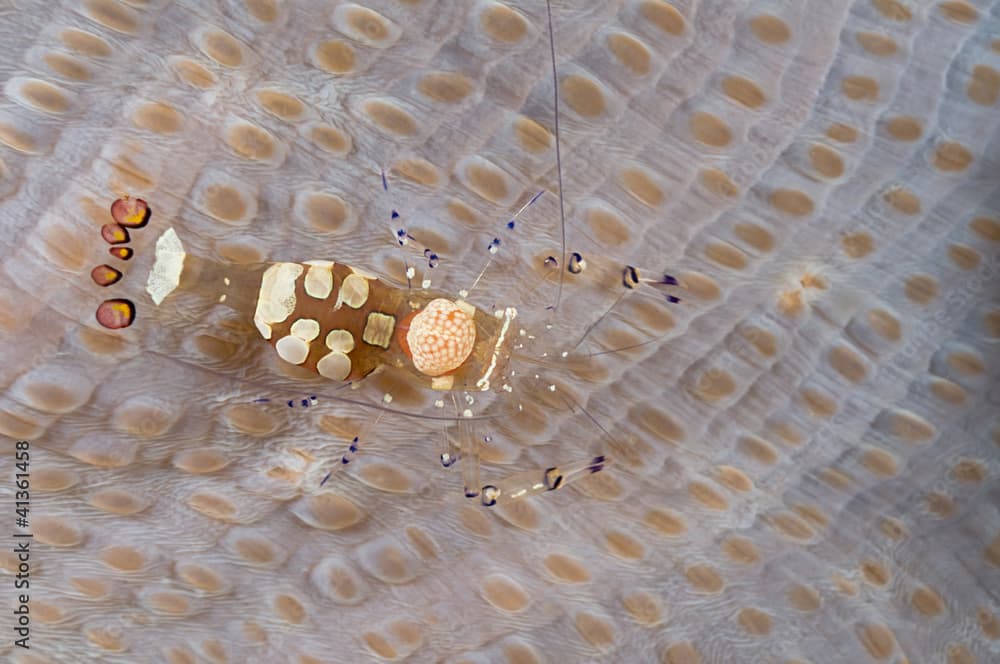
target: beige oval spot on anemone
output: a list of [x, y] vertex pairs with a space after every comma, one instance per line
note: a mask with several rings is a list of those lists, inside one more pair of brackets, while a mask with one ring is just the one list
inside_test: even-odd
[[720, 593], [725, 586], [725, 582], [716, 569], [710, 565], [706, 564], [696, 564], [687, 567], [684, 571], [685, 576], [693, 588], [697, 591], [702, 593], [713, 594]]
[[706, 190], [713, 195], [728, 198], [732, 198], [739, 194], [739, 188], [724, 171], [712, 168], [708, 168], [699, 172], [699, 180]]
[[205, 32], [200, 39], [200, 47], [205, 54], [216, 62], [226, 67], [235, 68], [243, 64], [244, 56], [243, 47], [240, 42], [226, 32], [217, 29]]
[[417, 84], [418, 91], [430, 100], [443, 104], [456, 104], [466, 99], [473, 92], [474, 84], [470, 79], [462, 74], [454, 72], [439, 71], [426, 73]]
[[554, 142], [553, 136], [547, 129], [537, 122], [527, 117], [518, 117], [514, 124], [514, 132], [517, 138], [519, 145], [526, 151], [532, 154], [540, 154], [545, 152], [550, 149]]
[[192, 587], [210, 594], [220, 592], [228, 587], [228, 581], [212, 568], [196, 563], [180, 563], [175, 567], [176, 574], [182, 582]]
[[709, 509], [719, 511], [723, 511], [727, 509], [729, 505], [728, 500], [718, 491], [710, 485], [705, 482], [697, 481], [693, 481], [688, 484], [688, 495], [703, 506]]
[[879, 57], [887, 57], [896, 53], [897, 46], [894, 40], [890, 37], [881, 33], [864, 31], [857, 33], [856, 40], [861, 47], [870, 54]]
[[360, 545], [356, 548], [355, 553], [357, 560], [364, 570], [379, 580], [390, 584], [399, 585], [408, 583], [414, 578], [418, 564], [417, 560], [408, 550], [403, 548], [395, 539], [389, 536], [384, 536]]
[[833, 123], [826, 131], [826, 135], [837, 142], [848, 144], [855, 142], [858, 137], [858, 130], [852, 126], [842, 123]]
[[526, 34], [528, 30], [528, 22], [520, 13], [511, 8], [499, 3], [493, 3], [489, 6], [484, 8], [480, 16], [480, 26], [487, 35], [497, 41], [508, 43], [515, 43], [521, 40]]
[[369, 459], [364, 461], [356, 471], [359, 479], [367, 485], [379, 490], [392, 493], [413, 493], [420, 482], [405, 469], [389, 463], [375, 462]]
[[994, 106], [1000, 96], [1000, 72], [996, 68], [981, 64], [974, 67], [966, 91], [968, 98], [975, 103], [984, 106]]
[[65, 113], [71, 109], [71, 97], [69, 92], [61, 87], [40, 79], [16, 77], [9, 80], [4, 90], [10, 97], [35, 110], [51, 114], [58, 115]]
[[192, 197], [202, 211], [220, 222], [240, 225], [248, 223], [256, 216], [258, 209], [256, 185], [238, 180], [222, 173], [215, 172], [205, 174], [199, 183], [195, 185]]
[[90, 79], [91, 75], [90, 70], [84, 62], [80, 59], [70, 55], [55, 51], [44, 54], [42, 59], [49, 68], [64, 78], [76, 81], [85, 81]]
[[119, 468], [131, 464], [135, 459], [137, 452], [135, 443], [116, 437], [108, 437], [100, 435], [90, 435], [82, 438], [73, 443], [67, 451], [68, 455], [85, 463], [102, 468]]
[[966, 24], [974, 23], [978, 18], [979, 14], [975, 6], [964, 0], [949, 0], [941, 3], [938, 7], [942, 15], [949, 20], [957, 23]]
[[413, 183], [429, 187], [434, 187], [440, 184], [443, 178], [441, 171], [433, 164], [425, 159], [417, 158], [411, 158], [394, 162], [391, 168], [401, 176]]
[[639, 76], [647, 74], [650, 69], [651, 54], [649, 50], [641, 41], [626, 33], [612, 33], [605, 39], [608, 49], [621, 65], [628, 69], [630, 73]]
[[109, 43], [103, 38], [86, 31], [73, 28], [68, 28], [61, 31], [58, 36], [60, 41], [68, 48], [78, 53], [89, 57], [100, 58], [108, 57], [112, 53], [112, 49]]
[[878, 476], [885, 477], [890, 477], [895, 475], [898, 469], [898, 463], [895, 457], [886, 451], [879, 449], [871, 448], [864, 452], [860, 458], [860, 463], [870, 472]]
[[924, 305], [927, 304], [937, 297], [938, 291], [938, 281], [929, 275], [915, 275], [906, 280], [904, 291], [907, 298], [916, 303]]
[[76, 485], [79, 481], [79, 475], [73, 471], [56, 468], [34, 467], [31, 479], [31, 486], [38, 491], [53, 492], [61, 491]]
[[588, 612], [580, 611], [574, 617], [574, 624], [579, 635], [590, 645], [598, 651], [607, 652], [614, 644], [616, 635], [613, 625], [604, 618]]
[[920, 138], [923, 132], [923, 128], [922, 124], [918, 119], [911, 116], [894, 116], [887, 121], [885, 126], [887, 132], [893, 139], [906, 142], [913, 142]]
[[292, 121], [301, 117], [305, 111], [306, 107], [302, 101], [293, 95], [279, 90], [265, 89], [257, 92], [256, 96], [258, 101], [266, 112], [280, 119]]
[[970, 230], [980, 238], [995, 243], [1000, 242], [1000, 219], [983, 216], [979, 216], [970, 221], [969, 226]]
[[762, 226], [752, 223], [745, 222], [734, 225], [733, 232], [740, 240], [758, 251], [765, 253], [772, 251], [776, 245], [776, 241], [773, 234], [767, 229]]
[[806, 193], [799, 190], [791, 189], [777, 189], [772, 192], [768, 198], [769, 204], [776, 209], [791, 216], [798, 217], [806, 216], [812, 213], [815, 206], [813, 201]]
[[306, 130], [306, 134], [312, 142], [322, 149], [333, 154], [341, 156], [345, 155], [350, 152], [353, 147], [353, 141], [350, 135], [347, 134], [338, 128], [332, 125], [318, 123], [311, 126]]
[[99, 559], [108, 566], [114, 569], [127, 572], [132, 572], [140, 570], [143, 566], [149, 562], [143, 552], [132, 547], [122, 545], [120, 546], [110, 546], [103, 549], [99, 554]]
[[412, 136], [417, 133], [417, 121], [410, 113], [388, 100], [373, 99], [365, 102], [363, 106], [363, 111], [373, 123], [389, 133], [405, 137]]
[[748, 108], [755, 109], [760, 107], [766, 103], [767, 99], [763, 90], [753, 81], [747, 78], [740, 76], [729, 76], [722, 80], [721, 89], [726, 96], [740, 104]]
[[915, 215], [920, 213], [922, 209], [922, 205], [918, 196], [908, 189], [901, 187], [895, 187], [883, 193], [883, 200], [898, 212], [907, 215]]
[[143, 397], [136, 397], [121, 404], [115, 409], [111, 421], [113, 427], [118, 431], [135, 435], [144, 438], [154, 438], [165, 434], [173, 425], [183, 412], [175, 406], [165, 402]]
[[114, 31], [126, 34], [133, 34], [138, 31], [140, 24], [140, 15], [134, 10], [115, 0], [84, 0], [83, 9], [86, 15], [97, 23]]
[[689, 119], [689, 127], [692, 134], [697, 141], [712, 147], [720, 148], [728, 146], [733, 138], [731, 128], [720, 118], [713, 114], [705, 112], [694, 112]]
[[543, 564], [548, 573], [558, 581], [570, 584], [578, 584], [588, 582], [591, 577], [590, 572], [582, 562], [570, 555], [558, 553], [552, 553], [545, 557]]
[[512, 184], [508, 175], [495, 165], [480, 158], [468, 158], [461, 166], [464, 184], [475, 193], [489, 202], [498, 203], [506, 199], [510, 194]]
[[234, 522], [238, 520], [238, 508], [229, 498], [213, 491], [202, 490], [194, 493], [187, 497], [185, 503], [192, 509], [207, 517], [226, 522]]
[[316, 66], [329, 73], [337, 75], [349, 74], [354, 71], [356, 64], [356, 55], [353, 46], [344, 40], [335, 39], [319, 42], [313, 51], [313, 61]]
[[873, 78], [865, 76], [856, 75], [846, 77], [842, 80], [841, 87], [843, 94], [852, 100], [862, 102], [868, 102], [877, 101], [879, 94], [879, 83]]
[[843, 160], [837, 152], [831, 148], [820, 144], [814, 144], [810, 148], [808, 153], [810, 162], [817, 173], [826, 178], [839, 178], [844, 172], [844, 164]]
[[605, 96], [601, 86], [590, 78], [575, 73], [564, 77], [560, 83], [561, 97], [570, 108], [584, 118], [592, 119], [603, 115], [607, 107]]
[[292, 513], [309, 526], [322, 530], [337, 531], [347, 529], [362, 521], [367, 515], [355, 504], [344, 496], [331, 492], [317, 494], [308, 498], [304, 498], [292, 505]]
[[702, 664], [703, 661], [701, 653], [694, 644], [689, 641], [679, 641], [670, 644], [661, 654], [661, 664]]
[[747, 256], [737, 248], [727, 243], [717, 242], [710, 242], [704, 248], [705, 257], [721, 266], [735, 270], [742, 270], [746, 268], [748, 264]]
[[629, 228], [625, 222], [618, 214], [602, 207], [591, 207], [584, 212], [584, 221], [589, 229], [602, 244], [608, 246], [620, 246], [626, 244], [630, 238]]
[[716, 480], [731, 490], [743, 493], [752, 490], [754, 487], [753, 481], [742, 471], [732, 466], [721, 465], [716, 467]]
[[653, 26], [670, 36], [680, 36], [685, 30], [685, 21], [683, 15], [673, 6], [662, 0], [644, 0], [640, 5], [641, 16]]
[[248, 12], [257, 20], [264, 23], [272, 23], [278, 18], [279, 8], [278, 0], [243, 0]]
[[791, 30], [787, 23], [779, 17], [768, 14], [761, 14], [750, 19], [749, 25], [755, 37], [762, 42], [771, 45], [778, 45], [787, 42], [791, 36]]
[[36, 137], [30, 133], [10, 124], [0, 122], [0, 143], [1, 143], [23, 154], [35, 154], [43, 151]]
[[886, 626], [882, 624], [868, 624], [859, 626], [857, 637], [872, 658], [879, 661], [888, 659], [895, 650], [895, 639], [891, 630]]
[[31, 520], [31, 528], [35, 538], [42, 543], [61, 548], [76, 546], [84, 540], [84, 532], [72, 521], [64, 517], [44, 516], [34, 516]]
[[173, 134], [180, 130], [183, 125], [183, 116], [175, 107], [164, 102], [150, 102], [142, 105], [135, 110], [132, 117], [134, 124], [138, 127], [160, 134]]
[[331, 233], [345, 230], [351, 217], [351, 209], [343, 199], [335, 194], [322, 192], [305, 192], [296, 197], [295, 211], [300, 220], [304, 221], [315, 231], [326, 233]]
[[530, 597], [522, 586], [514, 580], [504, 575], [498, 574], [493, 574], [484, 579], [481, 586], [482, 595], [489, 603], [499, 610], [510, 613], [515, 613], [524, 610], [530, 604]]
[[125, 516], [136, 514], [146, 509], [150, 503], [146, 498], [133, 491], [128, 491], [109, 487], [95, 492], [87, 496], [87, 502], [92, 506], [107, 513]]
[[226, 142], [232, 150], [245, 159], [255, 161], [271, 159], [277, 149], [277, 142], [271, 133], [256, 125], [245, 121], [235, 121], [226, 128], [224, 137]]
[[342, 34], [353, 40], [370, 47], [383, 49], [393, 45], [400, 37], [403, 31], [401, 27], [381, 14], [371, 9], [356, 4], [341, 4], [334, 10], [332, 18], [333, 26]]
[[766, 636], [770, 634], [773, 626], [773, 620], [771, 615], [759, 609], [752, 607], [748, 607], [741, 610], [737, 616], [737, 620], [739, 624], [746, 633], [751, 636]]
[[840, 238], [840, 245], [849, 258], [863, 258], [875, 250], [875, 240], [870, 234], [863, 231], [859, 231], [856, 233], [849, 233]]
[[164, 591], [151, 593], [143, 599], [144, 605], [154, 612], [166, 615], [175, 616], [185, 616], [190, 614], [193, 608], [189, 597], [177, 592], [168, 592]]
[[937, 146], [932, 158], [933, 165], [939, 170], [945, 172], [957, 172], [964, 171], [973, 161], [973, 154], [964, 146], [956, 142], [946, 142]]
[[168, 60], [177, 74], [185, 83], [199, 89], [207, 89], [212, 87], [217, 81], [215, 74], [201, 64], [192, 59], [179, 56], [174, 56], [168, 59]]
[[905, 22], [911, 20], [912, 14], [910, 10], [905, 6], [901, 0], [871, 0], [871, 3], [882, 16], [887, 19], [899, 22]]
[[645, 169], [637, 167], [631, 167], [622, 171], [620, 175], [622, 186], [634, 197], [649, 207], [654, 208], [663, 204], [666, 199], [665, 193]]

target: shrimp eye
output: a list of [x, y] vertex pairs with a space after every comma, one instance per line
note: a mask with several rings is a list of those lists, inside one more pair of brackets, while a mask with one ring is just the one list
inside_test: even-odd
[[432, 301], [423, 309], [415, 314], [406, 333], [406, 343], [415, 368], [422, 374], [433, 377], [440, 376], [458, 369], [466, 360], [472, 352], [476, 337], [476, 329], [472, 318], [461, 308], [453, 302], [440, 298]]

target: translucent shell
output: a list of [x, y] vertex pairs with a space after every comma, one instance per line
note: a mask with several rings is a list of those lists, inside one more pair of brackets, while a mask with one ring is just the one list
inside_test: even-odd
[[432, 301], [412, 318], [406, 336], [406, 344], [416, 369], [424, 375], [436, 377], [458, 369], [468, 358], [472, 351], [476, 340], [476, 328], [472, 318], [455, 303], [440, 297]]

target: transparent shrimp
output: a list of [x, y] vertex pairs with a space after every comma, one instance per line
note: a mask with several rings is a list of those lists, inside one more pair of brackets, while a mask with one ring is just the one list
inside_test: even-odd
[[[549, 351], [533, 352], [533, 342], [545, 334], [520, 328], [517, 308], [506, 302], [485, 307], [473, 304], [477, 290], [516, 229], [518, 221], [545, 192], [540, 190], [527, 199], [486, 246], [483, 266], [468, 286], [452, 293], [430, 289], [426, 278], [416, 289], [410, 257], [419, 254], [430, 270], [442, 259], [410, 233], [393, 205], [388, 227], [403, 256], [405, 287], [356, 267], [326, 259], [246, 265], [226, 264], [188, 252], [182, 238], [169, 228], [157, 239], [155, 259], [145, 289], [154, 306], [170, 307], [170, 299], [193, 294], [234, 310], [241, 320], [252, 321], [256, 330], [284, 362], [303, 368], [339, 385], [354, 385], [368, 376], [387, 369], [399, 371], [426, 389], [451, 392], [455, 415], [417, 415], [446, 423], [439, 457], [444, 468], [461, 461], [465, 495], [488, 506], [562, 488], [607, 467], [614, 461], [608, 450], [621, 447], [593, 415], [566, 394], [559, 397], [569, 411], [580, 413], [600, 431], [604, 449], [562, 465], [552, 465], [481, 483], [480, 446], [491, 438], [476, 432], [476, 424], [496, 418], [495, 413], [474, 411], [475, 393], [494, 392], [518, 409], [526, 384], [542, 384], [556, 392], [557, 387], [537, 371], [562, 371], [580, 358], [628, 350], [622, 347], [589, 354], [576, 352], [632, 291], [666, 290], [666, 305], [682, 301], [670, 289], [684, 289], [683, 281], [671, 275], [639, 269], [631, 265], [618, 266], [622, 293], [568, 348], [553, 358]], [[587, 257], [568, 250], [562, 183], [558, 86], [550, 8], [548, 37], [553, 65], [556, 174], [558, 185], [560, 243], [558, 253], [541, 260], [542, 279], [521, 299], [556, 280], [554, 303], [547, 306], [550, 318], [559, 312], [568, 275], [580, 275], [587, 267]], [[125, 197], [112, 204], [113, 224], [101, 230], [113, 256], [121, 260], [130, 259], [129, 230], [148, 225], [152, 211], [145, 201]], [[338, 467], [347, 466], [371, 437], [384, 414], [413, 415], [391, 407], [391, 395], [384, 395], [377, 417], [356, 435], [318, 485], [324, 486]], [[133, 301], [115, 297], [104, 302], [97, 310], [98, 323], [112, 330], [128, 327], [138, 316]], [[101, 287], [112, 287], [122, 274], [111, 265], [96, 266], [92, 278]], [[327, 393], [318, 396], [364, 407], [373, 404]], [[380, 174], [383, 192], [389, 193], [389, 182], [384, 170]], [[313, 394], [300, 405], [308, 408], [318, 401]]]

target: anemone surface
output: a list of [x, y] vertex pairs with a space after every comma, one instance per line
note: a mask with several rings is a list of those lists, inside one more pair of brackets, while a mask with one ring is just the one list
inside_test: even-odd
[[[34, 0], [0, 8], [4, 90], [0, 105], [0, 308], [4, 606], [2, 659], [14, 662], [670, 662], [988, 662], [1000, 659], [1000, 435], [998, 254], [1000, 250], [1000, 4], [986, 0], [560, 0], [552, 3], [556, 88], [546, 3], [526, 0], [192, 1]], [[283, 362], [244, 314], [202, 282], [155, 305], [144, 289], [159, 237], [171, 227], [189, 254], [240, 271], [268, 261], [336, 260], [392, 281], [459, 294], [485, 310], [516, 307], [520, 338], [509, 391], [452, 395], [416, 386], [389, 370], [346, 388]], [[471, 440], [478, 443], [483, 485], [517, 473], [606, 455], [607, 468], [559, 490], [488, 508], [462, 492], [469, 457], [443, 469], [439, 452]], [[123, 195], [144, 199], [153, 211], [145, 228], [129, 229], [131, 260], [110, 257], [100, 230]], [[30, 533], [30, 651], [15, 643], [18, 561], [14, 533]], [[30, 452], [30, 526], [15, 526], [16, 450]], [[121, 330], [102, 329], [93, 312], [109, 297], [134, 302], [136, 322]], [[622, 288], [626, 265], [655, 280], [671, 274], [680, 284]], [[103, 288], [89, 272], [105, 262], [124, 275]], [[587, 261], [577, 275], [562, 270], [574, 251]], [[348, 465], [340, 460], [355, 435], [362, 448]], [[400, 249], [395, 240], [401, 226], [415, 239]], [[543, 196], [506, 224], [540, 190]]]

